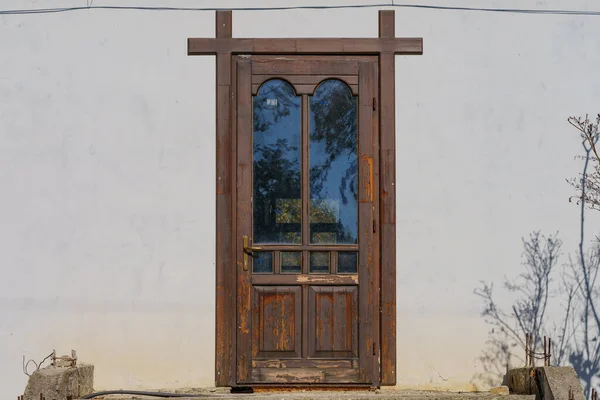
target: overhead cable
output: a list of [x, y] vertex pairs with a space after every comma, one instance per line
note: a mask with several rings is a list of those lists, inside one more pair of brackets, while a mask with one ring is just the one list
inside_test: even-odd
[[26, 9], [0, 10], [0, 15], [50, 14], [80, 11], [102, 10], [159, 11], [217, 11], [221, 10], [244, 11], [259, 11], [308, 10], [337, 9], [368, 8], [378, 8], [383, 7], [406, 8], [434, 10], [457, 11], [487, 12], [502, 13], [546, 15], [600, 16], [600, 11], [586, 10], [544, 9], [493, 8], [448, 6], [419, 4], [397, 4], [391, 3], [369, 4], [331, 5], [311, 5], [289, 6], [263, 7], [232, 7], [228, 8], [210, 7], [171, 7], [149, 6], [131, 6], [121, 5], [117, 6], [105, 5], [94, 5], [88, 2], [88, 6], [54, 8], [38, 8]]

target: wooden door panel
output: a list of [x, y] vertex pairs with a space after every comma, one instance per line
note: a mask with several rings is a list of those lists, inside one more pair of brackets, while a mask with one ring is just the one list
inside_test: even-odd
[[[294, 75], [282, 75], [286, 81], [293, 85], [297, 94], [307, 94], [312, 95], [317, 85], [326, 80], [332, 77], [329, 75], [305, 75], [298, 74]], [[358, 93], [358, 75], [339, 75], [335, 78], [345, 82], [351, 90], [352, 94], [357, 95]], [[256, 95], [261, 85], [268, 80], [272, 79], [272, 75], [252, 75], [252, 94]]]
[[252, 73], [259, 75], [294, 75], [298, 74], [317, 75], [358, 75], [359, 62], [355, 60], [351, 61], [337, 60], [323, 60], [290, 58], [286, 59], [277, 59], [267, 58], [262, 60], [255, 57], [252, 64]]
[[[375, 145], [373, 140], [376, 118], [359, 118], [359, 185], [362, 190], [359, 193], [359, 230], [361, 246], [358, 259], [359, 267], [359, 296], [361, 300], [359, 304], [360, 326], [364, 332], [359, 343], [359, 352], [361, 376], [365, 379], [372, 379], [378, 382], [377, 351], [378, 326], [376, 317], [378, 310], [378, 298], [375, 286], [368, 282], [379, 282], [377, 251], [378, 245], [375, 225], [377, 208], [374, 195], [376, 187], [374, 177], [376, 173], [377, 164], [374, 159]], [[376, 90], [374, 84], [377, 80], [377, 73], [375, 64], [361, 61], [359, 79], [359, 115], [367, 115], [375, 109]]]
[[[302, 94], [313, 95], [318, 85], [322, 82], [332, 78], [327, 75], [282, 75], [283, 79], [291, 84], [292, 84], [295, 90], [296, 94]], [[344, 82], [350, 89], [353, 95], [358, 95], [358, 76], [354, 75], [339, 75], [335, 78]], [[268, 80], [272, 79], [272, 75], [253, 75], [252, 90], [253, 95], [257, 94], [261, 86]]]
[[301, 287], [286, 286], [254, 286], [252, 295], [253, 331], [253, 358], [295, 358], [301, 356]]
[[252, 369], [252, 381], [259, 383], [315, 384], [350, 383], [356, 383], [359, 379], [359, 370], [351, 368], [320, 368], [285, 368], [281, 369], [271, 368], [258, 368]]
[[356, 368], [351, 369], [341, 368], [337, 368], [335, 369], [325, 369], [325, 379], [326, 383], [350, 383], [359, 382], [360, 380], [359, 370]]
[[252, 368], [318, 368], [339, 369], [358, 368], [358, 360], [354, 359], [329, 359], [325, 360], [321, 359], [271, 359], [267, 360], [252, 360]]
[[[312, 84], [294, 84], [295, 93], [299, 95], [303, 94], [312, 95], [314, 92], [317, 86], [320, 81]], [[261, 85], [259, 84], [252, 84], [252, 95], [256, 95]], [[353, 94], [358, 94], [358, 85], [348, 85], [348, 86]], [[292, 83], [294, 81], [288, 80]]]
[[258, 368], [252, 370], [252, 381], [259, 383], [297, 383], [308, 384], [325, 383], [325, 374], [323, 369], [315, 368], [286, 368], [282, 369], [268, 368]]
[[322, 286], [316, 287], [312, 285], [309, 289], [308, 313], [309, 319], [308, 334], [309, 340], [309, 357], [335, 358], [358, 357], [358, 291], [356, 286], [336, 286], [332, 287]]
[[358, 274], [338, 275], [326, 275], [308, 274], [286, 275], [283, 274], [279, 275], [252, 275], [252, 284], [259, 285], [271, 284], [272, 285], [298, 285], [302, 284], [315, 285], [352, 285], [358, 283]]

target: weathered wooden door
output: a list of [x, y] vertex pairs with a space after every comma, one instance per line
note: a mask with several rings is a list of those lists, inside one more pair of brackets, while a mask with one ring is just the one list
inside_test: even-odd
[[379, 385], [379, 299], [378, 158], [378, 78], [377, 57], [361, 56], [239, 56], [233, 56], [232, 127], [235, 140], [233, 160], [236, 170], [234, 200], [237, 285], [236, 364], [238, 385], [291, 384], [346, 384]]

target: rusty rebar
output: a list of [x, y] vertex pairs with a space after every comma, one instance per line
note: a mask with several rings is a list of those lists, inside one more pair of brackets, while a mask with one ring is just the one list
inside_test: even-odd
[[548, 365], [547, 364], [547, 338], [548, 337], [544, 336], [544, 366]]
[[535, 360], [544, 360], [544, 366], [551, 366], [552, 354], [552, 341], [550, 337], [544, 336], [543, 339], [543, 352], [534, 352], [534, 336], [530, 333], [525, 333], [525, 367], [535, 367]]
[[528, 366], [528, 333], [525, 333], [525, 366]]
[[530, 333], [530, 347], [529, 345], [530, 351], [530, 362], [532, 367], [536, 366], [535, 365], [534, 348], [534, 341], [533, 334]]
[[530, 366], [530, 361], [529, 342], [529, 333], [526, 333], [525, 336], [526, 336], [525, 341], [525, 355], [526, 353], [525, 361], [525, 365], [526, 367]]
[[546, 338], [548, 337], [544, 336], [544, 365], [546, 366], [550, 366], [551, 364], [551, 338]]

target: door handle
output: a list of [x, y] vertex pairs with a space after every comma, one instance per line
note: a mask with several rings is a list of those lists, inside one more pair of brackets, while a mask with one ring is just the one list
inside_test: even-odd
[[249, 239], [247, 235], [243, 235], [243, 270], [246, 271], [248, 270], [248, 257], [252, 255], [253, 251], [257, 251], [261, 250], [261, 247], [255, 246], [250, 246], [249, 243]]

